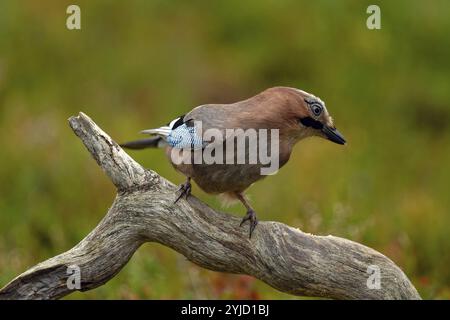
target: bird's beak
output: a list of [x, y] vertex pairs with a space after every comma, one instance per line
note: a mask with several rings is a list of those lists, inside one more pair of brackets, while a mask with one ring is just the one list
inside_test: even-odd
[[347, 142], [346, 141], [342, 134], [335, 128], [328, 126], [324, 125], [322, 129], [322, 132], [326, 135], [327, 139], [333, 142], [338, 144], [343, 145]]

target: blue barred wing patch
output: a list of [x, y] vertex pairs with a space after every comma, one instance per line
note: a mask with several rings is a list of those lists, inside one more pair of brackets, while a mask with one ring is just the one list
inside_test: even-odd
[[195, 126], [188, 126], [184, 123], [178, 126], [170, 132], [167, 138], [167, 141], [169, 145], [175, 148], [181, 149], [185, 148], [189, 148], [194, 149], [203, 147], [203, 142], [201, 137], [197, 134]]

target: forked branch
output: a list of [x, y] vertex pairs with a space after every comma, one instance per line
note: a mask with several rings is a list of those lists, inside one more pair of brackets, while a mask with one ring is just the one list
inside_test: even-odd
[[[94, 230], [72, 249], [38, 264], [17, 277], [0, 290], [0, 299], [54, 299], [62, 297], [77, 289], [67, 285], [67, 281], [70, 276], [69, 267], [76, 266], [80, 269], [81, 292], [100, 286], [116, 275], [144, 242], [158, 242], [175, 250], [197, 265], [215, 271], [251, 275], [281, 291], [296, 295], [311, 296], [340, 299], [420, 299], [417, 291], [402, 271], [389, 259], [380, 253], [363, 245], [344, 239], [332, 236], [315, 236], [277, 222], [260, 222], [250, 240], [247, 228], [238, 228], [240, 219], [231, 215], [215, 211], [193, 196], [174, 204], [177, 187], [153, 171], [144, 169], [129, 156], [85, 114], [69, 118], [70, 126], [117, 188], [117, 196], [107, 214]], [[380, 272], [379, 289], [370, 285], [371, 270]]]

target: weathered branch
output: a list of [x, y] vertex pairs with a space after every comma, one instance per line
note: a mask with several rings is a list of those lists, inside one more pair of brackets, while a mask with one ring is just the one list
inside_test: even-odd
[[[420, 299], [417, 291], [405, 275], [390, 259], [370, 248], [348, 240], [332, 236], [315, 236], [277, 222], [260, 222], [250, 240], [246, 228], [239, 228], [240, 218], [213, 210], [193, 196], [174, 204], [177, 187], [154, 172], [143, 168], [130, 157], [84, 113], [69, 119], [70, 126], [118, 189], [117, 196], [105, 217], [91, 233], [77, 245], [68, 251], [36, 265], [13, 280], [0, 290], [0, 299], [51, 299], [60, 298], [72, 292], [67, 286], [68, 266], [77, 265], [81, 272], [81, 291], [96, 288], [115, 276], [144, 242], [158, 242], [175, 250], [196, 264], [210, 270], [251, 275], [279, 290], [290, 294], [342, 299]], [[368, 289], [367, 282], [369, 277], [368, 266], [378, 266], [381, 273], [380, 289]]]

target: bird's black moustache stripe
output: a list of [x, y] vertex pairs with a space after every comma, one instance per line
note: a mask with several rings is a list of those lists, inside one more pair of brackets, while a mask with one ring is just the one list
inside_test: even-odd
[[315, 129], [321, 129], [323, 128], [323, 124], [321, 122], [310, 117], [303, 117], [305, 118], [300, 118], [300, 122], [305, 126], [307, 127], [311, 127]]

